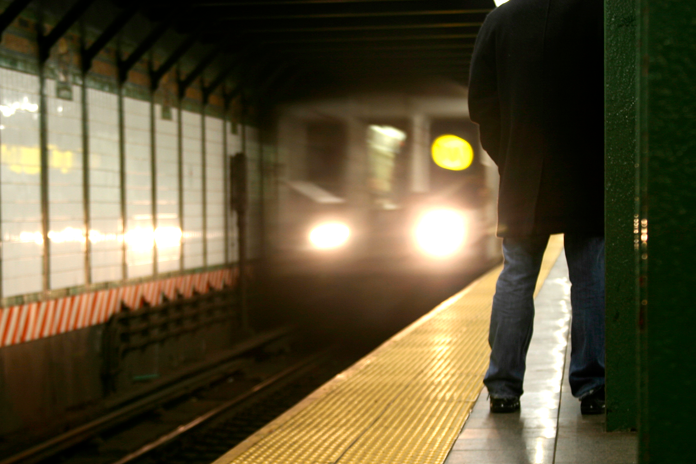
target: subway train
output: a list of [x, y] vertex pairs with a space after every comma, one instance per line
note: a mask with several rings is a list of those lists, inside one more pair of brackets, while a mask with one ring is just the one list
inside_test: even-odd
[[495, 210], [498, 176], [497, 167], [480, 146], [477, 127], [469, 120], [465, 92], [456, 90], [450, 97], [421, 95], [413, 92], [397, 92], [377, 95], [355, 95], [306, 101], [282, 106], [276, 113], [276, 213], [271, 215], [268, 231], [269, 243], [276, 261], [273, 267], [290, 272], [320, 271], [343, 272], [409, 271], [442, 272], [467, 269], [501, 259], [499, 242], [495, 237]]

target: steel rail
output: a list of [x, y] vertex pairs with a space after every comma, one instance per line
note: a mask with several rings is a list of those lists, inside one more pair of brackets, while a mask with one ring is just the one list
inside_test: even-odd
[[231, 408], [240, 404], [252, 398], [256, 395], [273, 386], [287, 379], [294, 374], [306, 368], [315, 366], [323, 361], [323, 359], [328, 357], [332, 349], [328, 349], [312, 355], [305, 358], [279, 373], [255, 385], [249, 390], [234, 398], [225, 402], [205, 413], [167, 433], [127, 455], [111, 464], [128, 464], [159, 447], [174, 440], [192, 429], [205, 423]]
[[[187, 379], [182, 380], [178, 376], [178, 382], [174, 379], [156, 392], [142, 393], [137, 397], [133, 397], [129, 403], [98, 418], [2, 460], [0, 464], [34, 463], [43, 460], [92, 437], [102, 431], [115, 426], [126, 420], [153, 409], [159, 405], [191, 392], [227, 375], [232, 371], [236, 371], [248, 366], [249, 362], [245, 359], [231, 359], [231, 354], [225, 363], [217, 360], [215, 368], [196, 373]], [[274, 342], [286, 335], [290, 334], [287, 329], [280, 329], [272, 332], [269, 336], [261, 338], [259, 342], [253, 345], [246, 346], [244, 350], [235, 350], [236, 355], [240, 356], [244, 353]]]
[[227, 401], [192, 420], [161, 436], [155, 440], [143, 446], [137, 450], [111, 464], [128, 464], [159, 447], [172, 441], [182, 435], [216, 417], [227, 410], [250, 399], [254, 396], [286, 379], [305, 368], [319, 364], [324, 358], [328, 357], [331, 349], [328, 349], [310, 356], [277, 374], [259, 383], [246, 392], [232, 399]]

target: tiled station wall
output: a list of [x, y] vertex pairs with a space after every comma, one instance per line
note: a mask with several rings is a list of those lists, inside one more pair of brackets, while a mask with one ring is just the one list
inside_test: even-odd
[[[154, 26], [137, 13], [129, 25], [96, 56], [87, 75], [82, 75], [81, 46], [93, 44], [103, 31], [97, 26], [122, 10], [107, 0], [95, 3], [85, 15], [84, 29], [77, 23], [53, 47], [44, 68], [43, 105], [37, 42], [37, 22], [41, 17], [49, 31], [74, 2], [34, 2], [3, 32], [0, 42], [0, 455], [20, 442], [7, 436], [20, 437], [27, 443], [38, 440], [38, 433], [65, 431], [66, 419], [93, 415], [107, 394], [102, 380], [104, 323], [117, 311], [161, 303], [165, 297], [170, 300], [234, 286], [239, 275], [236, 220], [225, 193], [229, 183], [226, 159], [244, 149], [248, 159], [248, 258], [260, 256], [261, 158], [258, 129], [241, 123], [241, 102], [238, 98], [226, 107], [223, 95], [235, 83], [231, 80], [212, 93], [204, 109], [201, 88], [211, 82], [225, 62], [214, 64], [192, 83], [180, 101], [177, 95], [177, 76], [187, 76], [200, 60], [203, 48], [195, 48], [164, 76], [152, 96], [149, 67], [158, 68], [181, 40], [174, 29], [133, 67], [119, 97], [118, 63], [139, 45], [138, 33]], [[231, 322], [172, 340], [168, 347], [200, 347], [173, 364], [167, 351], [155, 347], [129, 353], [118, 394], [139, 383], [130, 369], [153, 369], [165, 376], [184, 364], [198, 361], [246, 335]], [[0, 0], [0, 11], [10, 3]]]
[[[177, 151], [177, 110], [172, 111], [172, 120], [163, 120], [161, 104], [156, 105], [155, 131], [156, 229], [153, 222], [151, 157], [150, 102], [124, 97], [125, 142], [125, 236], [121, 232], [121, 200], [119, 152], [118, 99], [116, 94], [91, 88], [87, 89], [87, 114], [89, 150], [89, 197], [90, 225], [86, 229], [85, 214], [81, 87], [73, 84], [72, 101], [56, 98], [55, 80], [46, 79], [48, 158], [49, 289], [43, 288], [42, 264], [44, 251], [41, 203], [41, 169], [38, 76], [11, 69], [0, 68], [0, 234], [2, 241], [2, 274], [0, 290], [3, 302], [18, 302], [0, 309], [0, 347], [34, 338], [20, 333], [20, 325], [28, 335], [58, 333], [27, 325], [45, 308], [56, 306], [42, 301], [51, 291], [70, 289], [71, 295], [89, 292], [88, 285], [140, 280], [121, 291], [140, 292], [160, 273], [171, 279], [173, 274], [201, 273], [207, 290], [233, 281], [233, 271], [228, 268], [220, 275], [221, 266], [234, 264], [237, 260], [235, 216], [229, 212], [225, 192], [225, 156], [240, 152], [242, 130], [231, 131], [231, 123], [206, 114], [204, 124], [200, 113], [182, 110], [183, 154], [183, 205], [180, 209]], [[257, 170], [259, 151], [256, 129], [247, 126], [245, 132], [251, 190], [258, 187]], [[250, 223], [258, 212], [258, 195], [250, 194]], [[85, 321], [103, 322], [104, 317], [86, 317]], [[257, 247], [253, 243], [249, 253], [253, 257]], [[126, 244], [124, 273], [123, 239]], [[231, 248], [225, 250], [225, 234]], [[205, 124], [205, 147], [202, 138]], [[225, 231], [225, 214], [229, 225]], [[205, 167], [202, 159], [205, 148]]]

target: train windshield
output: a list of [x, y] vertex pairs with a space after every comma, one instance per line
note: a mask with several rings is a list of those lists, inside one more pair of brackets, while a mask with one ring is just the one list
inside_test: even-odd
[[380, 125], [369, 125], [367, 136], [367, 147], [369, 162], [369, 184], [375, 205], [386, 209], [395, 208], [398, 198], [398, 168], [402, 163], [400, 159], [406, 138], [406, 133], [392, 126]]

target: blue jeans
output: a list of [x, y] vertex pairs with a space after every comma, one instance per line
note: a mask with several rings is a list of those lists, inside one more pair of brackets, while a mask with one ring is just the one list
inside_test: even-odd
[[[527, 353], [533, 330], [534, 306], [533, 296], [544, 252], [548, 242], [549, 236], [534, 236], [523, 238], [505, 238], [503, 242], [504, 267], [497, 282], [492, 311], [489, 338], [491, 349], [490, 363], [484, 381], [491, 396], [497, 398], [515, 398], [522, 395]], [[569, 380], [574, 397], [581, 397], [604, 385], [605, 373], [604, 343], [605, 339], [605, 292], [604, 237], [565, 234], [564, 243], [571, 284], [572, 323], [571, 330], [571, 358], [569, 370]]]

